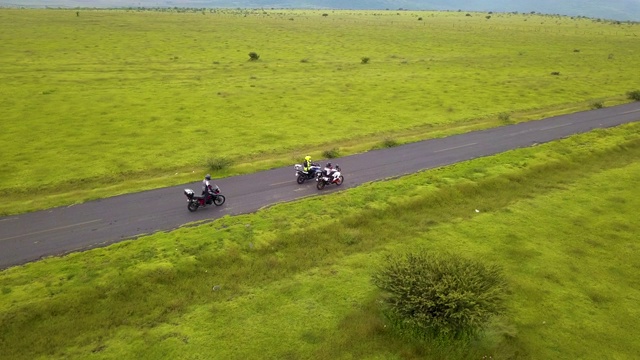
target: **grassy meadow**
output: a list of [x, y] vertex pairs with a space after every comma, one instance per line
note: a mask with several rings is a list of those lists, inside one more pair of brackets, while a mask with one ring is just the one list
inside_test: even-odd
[[[38, 10], [0, 9], [0, 108], [4, 109], [0, 123], [0, 197], [0, 214], [16, 213], [197, 180], [207, 171], [219, 177], [293, 163], [309, 152], [320, 159], [324, 151], [335, 149], [344, 154], [369, 150], [386, 142], [401, 143], [588, 109], [596, 103], [606, 106], [626, 102], [625, 93], [638, 88], [640, 49], [637, 42], [640, 24], [601, 22], [588, 19], [526, 14], [396, 11], [229, 10], [172, 12], [108, 10]], [[36, 188], [40, 191], [37, 202], [24, 198]], [[248, 61], [250, 51], [260, 54], [259, 61]]]
[[[281, 204], [248, 215], [223, 218], [208, 224], [156, 234], [102, 248], [27, 264], [0, 271], [0, 359], [112, 358], [253, 359], [635, 359], [640, 351], [640, 285], [637, 235], [640, 229], [640, 123], [634, 123], [427, 171], [389, 181], [373, 183], [338, 193]], [[492, 322], [480, 339], [469, 343], [435, 346], [400, 338], [391, 333], [381, 314], [379, 293], [371, 282], [371, 275], [387, 254], [418, 249], [453, 253], [501, 266], [510, 287], [506, 313]]]

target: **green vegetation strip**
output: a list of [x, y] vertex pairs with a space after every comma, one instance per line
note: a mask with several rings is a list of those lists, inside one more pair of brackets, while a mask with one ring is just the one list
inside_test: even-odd
[[[320, 10], [237, 10], [166, 12], [110, 10], [52, 10], [0, 9], [0, 107], [3, 111], [0, 123], [0, 198], [0, 214], [16, 213], [75, 203], [130, 192], [195, 181], [209, 171], [218, 177], [289, 165], [310, 152], [316, 159], [328, 155], [344, 155], [380, 147], [627, 102], [626, 93], [637, 89], [639, 75], [637, 38], [640, 24], [597, 22], [590, 19], [519, 14], [494, 14], [490, 17], [460, 12], [378, 11], [333, 11], [325, 17]], [[258, 60], [250, 62], [250, 52], [260, 55]]]
[[[54, 358], [267, 358], [324, 359], [377, 358], [479, 358], [483, 356], [549, 358], [629, 358], [640, 351], [635, 322], [639, 314], [640, 287], [636, 276], [640, 263], [636, 236], [640, 227], [637, 209], [640, 205], [640, 124], [635, 123], [611, 129], [599, 130], [555, 142], [432, 170], [391, 181], [374, 183], [339, 193], [275, 206], [250, 215], [227, 217], [205, 225], [152, 235], [103, 248], [14, 267], [0, 273], [0, 347], [4, 357], [15, 359]], [[449, 251], [503, 266], [512, 290], [505, 319], [497, 319], [477, 343], [435, 347], [394, 337], [385, 327], [370, 276], [385, 254], [422, 248], [434, 251]]]

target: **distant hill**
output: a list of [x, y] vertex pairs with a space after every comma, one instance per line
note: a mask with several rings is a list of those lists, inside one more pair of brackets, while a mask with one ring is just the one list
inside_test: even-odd
[[4, 1], [0, 0], [0, 6], [69, 7], [96, 7], [100, 8], [117, 7], [187, 7], [210, 8], [306, 8], [329, 9], [377, 9], [438, 10], [489, 11], [498, 12], [510, 12], [554, 14], [626, 21], [640, 21], [640, 0], [350, 0], [195, 0], [61, 0], [12, 0]]

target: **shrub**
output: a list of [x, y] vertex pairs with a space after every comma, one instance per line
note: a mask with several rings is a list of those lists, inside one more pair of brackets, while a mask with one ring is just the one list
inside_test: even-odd
[[322, 153], [323, 157], [330, 159], [339, 157], [339, 149], [337, 148], [333, 148], [329, 150], [326, 150]]
[[638, 101], [640, 101], [640, 90], [633, 90], [635, 91], [631, 91], [627, 92], [627, 95], [628, 99]]
[[484, 265], [479, 262], [465, 259], [451, 255], [437, 255], [426, 253], [410, 253], [403, 256], [387, 256], [385, 265], [373, 275], [373, 283], [385, 293], [385, 312], [394, 328], [412, 336], [421, 338], [470, 339], [486, 327], [491, 319], [502, 312], [506, 289], [506, 284], [498, 267]]
[[251, 52], [248, 54], [250, 59], [248, 60], [252, 61], [256, 61], [259, 60], [260, 56], [260, 55], [255, 52]]
[[383, 141], [382, 146], [384, 148], [391, 148], [400, 145], [395, 139], [391, 138], [387, 138]]
[[594, 109], [600, 109], [604, 107], [603, 103], [600, 101], [596, 101], [598, 102], [594, 102], [591, 104], [591, 108]]
[[227, 168], [232, 165], [233, 161], [231, 159], [224, 157], [214, 157], [206, 159], [206, 164], [208, 169], [214, 171], [219, 171]]
[[370, 59], [369, 57], [362, 57], [361, 60], [361, 64], [368, 64]]
[[498, 119], [503, 123], [507, 123], [506, 124], [512, 123], [512, 122], [510, 118], [510, 114], [506, 113], [501, 113], [498, 115]]

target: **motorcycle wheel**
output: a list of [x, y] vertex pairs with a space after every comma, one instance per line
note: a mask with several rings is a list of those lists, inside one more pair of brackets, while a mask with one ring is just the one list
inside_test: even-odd
[[299, 184], [303, 184], [305, 181], [306, 180], [304, 175], [299, 175], [297, 178], [297, 183]]
[[319, 180], [317, 183], [317, 188], [318, 190], [322, 190], [325, 186], [325, 182], [323, 180]]
[[338, 186], [342, 185], [343, 181], [344, 181], [344, 177], [342, 175], [336, 180], [335, 184]]
[[225, 197], [222, 195], [217, 195], [214, 199], [213, 201], [216, 206], [221, 206], [225, 201]]
[[198, 202], [196, 201], [190, 201], [188, 204], [188, 210], [191, 212], [193, 212], [197, 210], [199, 206]]

